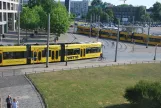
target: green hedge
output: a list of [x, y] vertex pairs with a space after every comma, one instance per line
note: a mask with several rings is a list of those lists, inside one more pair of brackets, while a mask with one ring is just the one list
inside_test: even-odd
[[135, 87], [130, 87], [126, 89], [124, 97], [130, 102], [133, 104], [137, 104], [138, 106], [138, 108], [140, 107], [141, 108], [161, 108], [161, 83], [159, 82], [153, 82], [141, 81], [134, 86]]

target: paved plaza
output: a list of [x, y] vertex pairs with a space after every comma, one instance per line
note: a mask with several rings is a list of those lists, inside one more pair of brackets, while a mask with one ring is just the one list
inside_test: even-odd
[[[76, 61], [70, 61], [67, 66], [65, 66], [65, 62], [57, 63], [49, 63], [49, 68], [46, 68], [45, 62], [44, 64], [23, 65], [17, 66], [4, 67], [0, 67], [0, 98], [2, 98], [2, 103], [3, 107], [1, 108], [6, 108], [5, 98], [10, 94], [13, 97], [17, 98], [20, 104], [20, 108], [43, 108], [44, 106], [42, 102], [42, 100], [39, 95], [36, 91], [35, 89], [26, 78], [24, 74], [44, 72], [51, 72], [55, 71], [66, 70], [84, 68], [89, 68], [103, 66], [119, 65], [130, 64], [143, 63], [147, 63], [150, 61], [155, 62], [153, 61], [155, 50], [155, 46], [150, 46], [146, 49], [146, 45], [144, 45], [128, 43], [119, 42], [118, 47], [118, 55], [117, 62], [114, 62], [115, 56], [115, 49], [116, 42], [112, 40], [104, 39], [99, 39], [98, 41], [103, 43], [104, 47], [103, 48], [103, 54], [106, 59], [101, 61], [98, 59], [92, 59]], [[94, 37], [89, 38], [88, 36], [87, 36], [69, 33], [67, 33], [62, 35], [59, 39], [58, 43], [67, 42], [95, 42], [98, 40]], [[156, 58], [157, 62], [161, 62], [161, 47], [158, 47], [157, 50], [156, 54], [157, 54]], [[42, 35], [42, 39], [39, 40], [45, 40], [45, 35]], [[9, 42], [2, 42], [0, 43], [7, 44], [11, 42]], [[46, 43], [45, 41], [41, 42], [38, 41], [38, 43]], [[112, 42], [114, 42], [115, 44], [113, 47]], [[11, 34], [7, 36], [10, 36], [11, 38]], [[29, 43], [33, 43], [31, 42], [26, 42]], [[13, 35], [14, 36], [17, 34]], [[52, 38], [51, 41], [52, 43]]]

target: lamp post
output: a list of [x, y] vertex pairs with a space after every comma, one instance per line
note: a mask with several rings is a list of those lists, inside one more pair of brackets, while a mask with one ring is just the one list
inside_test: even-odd
[[154, 60], [156, 60], [156, 56], [158, 44], [157, 44], [155, 48], [155, 51]]
[[150, 32], [151, 20], [152, 19], [149, 19], [149, 23], [148, 32], [146, 45], [146, 48], [148, 48], [148, 45]]
[[49, 55], [49, 43], [50, 31], [50, 12], [48, 15], [48, 30], [47, 43], [47, 48], [46, 52], [47, 50], [46, 55], [47, 53], [46, 60], [46, 68], [48, 68], [48, 63], [49, 65], [48, 61]]
[[115, 62], [117, 62], [117, 52], [119, 39], [119, 30], [120, 22], [120, 18], [118, 21], [118, 33], [116, 46], [115, 55]]

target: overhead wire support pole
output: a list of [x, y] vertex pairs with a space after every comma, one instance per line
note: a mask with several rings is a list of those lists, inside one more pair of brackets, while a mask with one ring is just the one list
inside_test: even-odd
[[46, 52], [47, 50], [46, 55], [47, 53], [46, 60], [46, 68], [48, 68], [49, 60], [48, 62], [49, 58], [49, 43], [50, 31], [50, 12], [48, 15], [48, 30], [47, 43], [47, 48]]
[[156, 56], [158, 44], [157, 44], [155, 48], [155, 51], [154, 60], [156, 60]]
[[118, 25], [118, 32], [116, 45], [115, 56], [115, 60], [113, 61], [117, 62], [117, 52], [119, 39], [119, 28], [120, 24], [120, 20], [119, 18]]
[[100, 16], [98, 16], [98, 28], [97, 41], [98, 41], [100, 28]]
[[89, 36], [91, 39], [92, 31], [92, 14], [90, 17], [90, 36]]
[[18, 45], [20, 45], [20, 3], [19, 1], [18, 14]]
[[146, 44], [146, 48], [148, 48], [148, 45], [150, 32], [151, 20], [150, 18], [149, 23], [148, 32]]

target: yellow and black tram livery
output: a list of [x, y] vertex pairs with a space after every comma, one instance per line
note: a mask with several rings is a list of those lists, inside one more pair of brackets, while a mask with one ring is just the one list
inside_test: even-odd
[[[46, 58], [47, 46], [45, 45], [28, 45], [24, 46], [0, 46], [0, 66], [18, 65], [31, 64], [37, 64], [46, 62]], [[93, 58], [99, 57], [102, 52], [102, 43], [98, 42], [94, 43], [72, 43], [49, 45], [49, 59], [48, 57], [49, 62], [63, 62], [67, 60], [69, 61], [73, 60], [77, 60]]]

